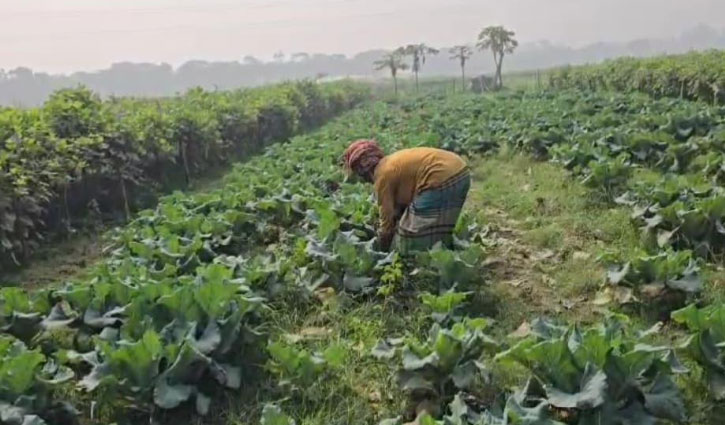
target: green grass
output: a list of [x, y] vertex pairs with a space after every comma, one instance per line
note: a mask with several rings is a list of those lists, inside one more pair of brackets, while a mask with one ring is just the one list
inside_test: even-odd
[[[575, 313], [580, 311], [569, 304], [582, 304], [593, 297], [604, 278], [604, 270], [597, 260], [597, 256], [608, 251], [627, 253], [633, 251], [639, 244], [637, 231], [630, 223], [628, 210], [621, 208], [614, 208], [596, 203], [590, 198], [588, 190], [555, 164], [539, 162], [525, 156], [503, 153], [479, 163], [474, 170], [475, 181], [470, 202], [483, 221], [499, 228], [514, 228], [518, 234], [515, 241], [528, 257], [522, 265], [531, 266], [531, 270], [520, 270], [521, 278], [534, 279], [530, 274], [535, 274], [537, 280], [550, 287], [555, 298], [550, 300], [552, 307], [565, 303], [562, 312], [571, 311]], [[585, 317], [590, 313], [582, 306], [581, 312]], [[580, 318], [575, 314], [570, 318], [576, 320]]]
[[490, 204], [505, 211], [510, 218], [521, 223], [532, 243], [543, 248], [559, 247], [584, 249], [595, 251], [592, 247], [607, 247], [624, 251], [638, 244], [638, 236], [629, 219], [630, 212], [625, 208], [611, 207], [599, 204], [590, 198], [588, 190], [575, 179], [569, 177], [566, 172], [555, 164], [540, 162], [525, 156], [503, 153], [482, 163], [475, 171], [474, 178], [479, 180], [473, 194], [477, 203]]
[[[423, 73], [420, 77], [417, 91], [414, 76], [398, 76], [398, 97], [403, 99], [407, 97], [435, 94], [452, 95], [462, 93], [462, 82], [460, 76], [427, 76]], [[538, 76], [536, 71], [503, 73], [504, 88], [514, 90], [536, 90], [548, 87], [549, 72], [545, 71], [539, 71]], [[394, 91], [394, 83], [392, 78], [381, 78], [374, 81], [372, 85], [374, 95], [392, 100]], [[471, 78], [480, 74], [474, 70], [467, 70], [466, 83], [465, 91], [469, 91]]]
[[258, 402], [251, 405], [247, 402], [242, 405], [230, 404], [231, 410], [223, 417], [218, 418], [216, 423], [228, 425], [257, 424], [261, 406], [265, 403], [278, 403], [286, 413], [297, 419], [297, 424], [312, 425], [347, 424], [364, 424], [375, 423], [381, 419], [397, 415], [408, 408], [406, 396], [398, 391], [395, 376], [386, 364], [378, 361], [370, 355], [371, 350], [382, 338], [409, 334], [420, 335], [430, 324], [427, 314], [415, 298], [399, 294], [383, 303], [373, 300], [355, 299], [346, 294], [327, 293], [321, 302], [312, 300], [308, 303], [299, 303], [290, 310], [291, 302], [276, 306], [270, 317], [270, 340], [294, 341], [312, 351], [321, 350], [333, 344], [340, 344], [345, 348], [347, 359], [345, 367], [335, 369], [309, 387], [290, 392], [279, 389], [273, 390], [278, 379], [272, 376], [269, 382], [261, 384], [255, 396]]
[[103, 235], [108, 229], [102, 225], [95, 229], [88, 229], [64, 239], [42, 247], [32, 255], [28, 263], [22, 267], [10, 272], [0, 273], [0, 287], [14, 286], [32, 289], [60, 283], [66, 280], [80, 279], [87, 273], [91, 266], [102, 259], [104, 242]]

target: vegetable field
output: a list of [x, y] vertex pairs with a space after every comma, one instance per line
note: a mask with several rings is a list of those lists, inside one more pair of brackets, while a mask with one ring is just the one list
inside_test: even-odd
[[[81, 108], [81, 117], [98, 110], [129, 120], [122, 111], [137, 111], [138, 131], [193, 131], [153, 139], [194, 146], [180, 164], [165, 157], [183, 176], [189, 163], [196, 174], [239, 149], [265, 149], [232, 169], [213, 190], [170, 194], [117, 230], [102, 262], [74, 281], [30, 291], [17, 286], [0, 288], [0, 424], [206, 423], [211, 424], [404, 424], [416, 419], [419, 425], [578, 424], [720, 424], [725, 413], [725, 316], [722, 263], [725, 246], [725, 165], [725, 108], [705, 102], [571, 88], [481, 95], [428, 96], [391, 102], [368, 102], [319, 128], [277, 144], [267, 143], [316, 126], [339, 110], [361, 101], [365, 92], [356, 86], [290, 86], [235, 94], [192, 93], [163, 107], [186, 109], [167, 117], [152, 101], [115, 101], [87, 109], [63, 96], [87, 96], [83, 91], [58, 94], [67, 108]], [[339, 157], [351, 139], [375, 137], [388, 152], [411, 146], [434, 146], [460, 153], [472, 164], [474, 184], [467, 208], [456, 229], [456, 250], [436, 249], [409, 258], [375, 250], [376, 207], [368, 185], [344, 183]], [[523, 234], [542, 236], [546, 218], [564, 214], [564, 208], [546, 197], [571, 186], [588, 218], [576, 226], [561, 226], [558, 243], [540, 242], [548, 249], [528, 250]], [[48, 136], [46, 111], [3, 111], [0, 117]], [[250, 102], [235, 103], [236, 97], [258, 96], [275, 113], [245, 112]], [[276, 134], [249, 139], [249, 134], [219, 135], [249, 129], [239, 122], [252, 122]], [[523, 282], [530, 268], [545, 274], [549, 267], [560, 271], [556, 278]], [[59, 129], [77, 123], [78, 113], [54, 116]], [[94, 139], [85, 136], [57, 145], [72, 150]], [[57, 170], [44, 190], [58, 190], [63, 174]], [[501, 173], [519, 163], [527, 165], [514, 179]], [[146, 120], [173, 120], [171, 127], [141, 124]], [[575, 261], [583, 261], [587, 271], [564, 270]], [[135, 164], [106, 153], [100, 156], [118, 164]], [[159, 155], [134, 153], [140, 164]], [[557, 180], [538, 178], [540, 170], [555, 173]], [[521, 208], [526, 193], [533, 193], [531, 207]], [[11, 137], [5, 152], [21, 152]], [[540, 299], [514, 304], [534, 292]], [[5, 153], [8, 164], [26, 164]], [[605, 218], [621, 213], [614, 227]], [[134, 133], [136, 146], [148, 133]], [[2, 229], [17, 239], [15, 227]], [[498, 178], [508, 185], [486, 185]]]
[[258, 89], [219, 93], [210, 93], [195, 89], [183, 96], [160, 100], [113, 99], [105, 102], [86, 89], [62, 90], [53, 95], [42, 108], [30, 110], [0, 109], [0, 256], [0, 269], [22, 263], [49, 235], [68, 234], [82, 227], [87, 219], [106, 220], [122, 217], [127, 218], [140, 207], [151, 205], [156, 192], [185, 187], [192, 180], [213, 169], [256, 152], [273, 142], [286, 139], [297, 132], [315, 127], [366, 98], [367, 88], [345, 83], [321, 86], [313, 83], [294, 83]]

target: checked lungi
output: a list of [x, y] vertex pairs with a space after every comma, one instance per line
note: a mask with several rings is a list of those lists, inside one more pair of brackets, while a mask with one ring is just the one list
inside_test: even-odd
[[405, 211], [398, 224], [396, 239], [397, 250], [402, 254], [431, 249], [440, 241], [445, 247], [452, 247], [453, 241], [453, 233], [471, 185], [470, 170], [466, 168], [447, 180], [439, 186], [419, 193]]

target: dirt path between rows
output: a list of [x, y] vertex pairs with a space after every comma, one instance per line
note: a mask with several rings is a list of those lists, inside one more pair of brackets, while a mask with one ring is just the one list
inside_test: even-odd
[[[523, 231], [517, 227], [518, 223], [501, 210], [489, 206], [484, 212], [485, 216], [491, 220], [489, 237], [493, 244], [487, 260], [487, 264], [491, 274], [491, 288], [494, 295], [499, 298], [498, 314], [501, 323], [509, 328], [514, 328], [537, 317], [559, 317], [578, 322], [589, 322], [594, 320], [600, 312], [591, 305], [591, 297], [583, 295], [575, 299], [570, 299], [562, 295], [557, 287], [557, 283], [551, 272], [562, 264], [558, 253], [552, 250], [542, 250], [525, 242], [523, 236]], [[588, 253], [581, 252], [577, 255], [583, 259], [590, 258]]]
[[15, 271], [0, 273], [0, 286], [15, 286], [30, 290], [81, 278], [90, 270], [91, 266], [100, 260], [103, 255], [103, 239], [99, 231], [99, 234], [75, 236], [67, 240], [55, 243], [43, 248], [34, 254], [23, 267]]
[[519, 155], [507, 156], [503, 154], [475, 160], [473, 164], [473, 183], [466, 209], [480, 223], [488, 227], [487, 238], [490, 242], [487, 263], [489, 271], [490, 293], [500, 325], [511, 330], [538, 317], [546, 317], [572, 323], [591, 323], [601, 318], [607, 307], [593, 304], [606, 275], [603, 264], [596, 259], [605, 250], [631, 246], [636, 237], [629, 223], [629, 213], [620, 209], [593, 205], [587, 198], [587, 190], [560, 167]]

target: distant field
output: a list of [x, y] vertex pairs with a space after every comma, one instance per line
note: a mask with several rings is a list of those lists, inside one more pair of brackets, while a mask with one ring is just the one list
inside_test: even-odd
[[705, 52], [694, 52], [682, 55], [662, 56], [644, 59], [632, 58], [624, 58], [606, 61], [598, 65], [561, 68], [553, 73], [551, 81], [555, 87], [575, 87], [592, 90], [641, 91], [656, 97], [676, 97], [707, 102], [717, 105], [725, 103], [725, 50], [712, 50]]

